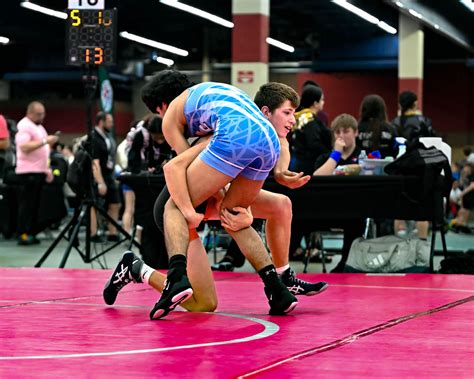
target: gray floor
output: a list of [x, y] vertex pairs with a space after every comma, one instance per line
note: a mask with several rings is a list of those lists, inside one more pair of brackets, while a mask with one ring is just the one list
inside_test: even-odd
[[[0, 267], [33, 267], [52, 243], [58, 231], [49, 231], [46, 233], [42, 233], [38, 236], [41, 240], [41, 244], [32, 246], [18, 246], [15, 239], [6, 239], [0, 236]], [[85, 263], [79, 254], [73, 248], [66, 262], [66, 268], [90, 268], [97, 269], [114, 267], [122, 254], [128, 247], [128, 243], [123, 243], [101, 257], [92, 263]], [[448, 251], [464, 251], [474, 248], [474, 235], [459, 234], [448, 232], [446, 236]], [[325, 248], [331, 251], [336, 251], [331, 263], [327, 264], [327, 269], [330, 270], [336, 265], [341, 256], [337, 252], [342, 246], [341, 235], [331, 235], [324, 238], [324, 244]], [[67, 244], [64, 239], [53, 251], [48, 258], [42, 265], [42, 267], [58, 267], [63, 257]], [[216, 257], [212, 251], [208, 254], [210, 263], [214, 263], [214, 259], [219, 260], [226, 251], [218, 247]], [[318, 273], [322, 272], [322, 265], [319, 263], [310, 263], [308, 272]], [[110, 244], [92, 244], [92, 255], [100, 253], [104, 247], [110, 246]], [[296, 272], [303, 272], [303, 263], [294, 261], [290, 263]], [[242, 268], [235, 269], [237, 271], [254, 271], [247, 261]], [[439, 262], [443, 258], [439, 253], [435, 257], [435, 270], [439, 269]], [[436, 244], [436, 250], [441, 252], [441, 241], [438, 233]], [[82, 238], [80, 238], [82, 247], [84, 243]]]

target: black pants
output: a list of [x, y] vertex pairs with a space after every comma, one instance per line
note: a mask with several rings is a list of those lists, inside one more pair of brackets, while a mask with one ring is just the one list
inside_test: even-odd
[[17, 178], [19, 186], [18, 201], [19, 206], [18, 209], [18, 221], [17, 230], [19, 235], [25, 233], [29, 235], [35, 235], [39, 232], [38, 223], [38, 217], [40, 205], [41, 193], [45, 180], [45, 174], [41, 173], [31, 173], [29, 174], [18, 174]]

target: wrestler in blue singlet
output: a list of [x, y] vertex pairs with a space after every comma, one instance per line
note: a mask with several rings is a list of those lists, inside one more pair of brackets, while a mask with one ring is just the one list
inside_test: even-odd
[[234, 178], [240, 174], [250, 180], [265, 180], [279, 158], [280, 145], [276, 131], [247, 94], [233, 86], [220, 83], [206, 82], [194, 86], [188, 89], [189, 93], [184, 108], [184, 112], [188, 127], [190, 136], [201, 136], [213, 133], [211, 142], [199, 156], [204, 162], [219, 171]]

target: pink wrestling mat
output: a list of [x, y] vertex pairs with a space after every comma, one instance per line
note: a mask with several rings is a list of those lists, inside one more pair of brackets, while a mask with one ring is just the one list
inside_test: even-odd
[[0, 270], [0, 378], [137, 377], [141, 378], [172, 377], [220, 378], [251, 377], [286, 378], [345, 377], [377, 377], [474, 378], [474, 276], [440, 275], [371, 276], [359, 274], [306, 274], [299, 277], [314, 281], [325, 280], [331, 284], [327, 292], [311, 297], [302, 297], [296, 310], [288, 316], [269, 316], [262, 285], [255, 274], [231, 273], [216, 273], [219, 302], [218, 311], [213, 314], [176, 311], [159, 321], [149, 321], [148, 314], [159, 295], [145, 285], [131, 284], [124, 288], [114, 306], [106, 306], [101, 298], [102, 287], [112, 271], [56, 269], [4, 269]]

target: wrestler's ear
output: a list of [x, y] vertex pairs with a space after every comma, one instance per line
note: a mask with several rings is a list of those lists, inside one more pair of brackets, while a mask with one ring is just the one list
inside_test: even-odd
[[168, 108], [168, 104], [162, 102], [160, 106], [159, 104], [156, 108], [156, 113], [163, 117], [166, 112]]
[[264, 106], [261, 108], [261, 112], [265, 115], [264, 116], [268, 118], [269, 116], [270, 118], [271, 114], [270, 110], [268, 106]]

